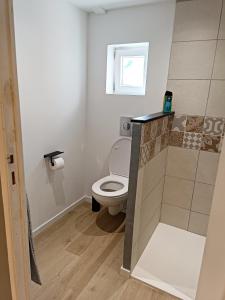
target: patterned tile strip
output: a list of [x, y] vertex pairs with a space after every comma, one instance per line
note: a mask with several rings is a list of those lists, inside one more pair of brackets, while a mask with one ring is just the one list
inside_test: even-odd
[[203, 151], [214, 152], [218, 153], [220, 151], [220, 147], [221, 137], [219, 136], [205, 135], [203, 134], [201, 149]]
[[200, 150], [202, 141], [202, 134], [198, 133], [194, 133], [186, 132], [184, 133], [183, 146], [183, 147], [187, 149]]
[[203, 130], [204, 121], [204, 117], [200, 116], [187, 116], [186, 131], [186, 132], [190, 132], [201, 133]]
[[183, 143], [184, 132], [171, 131], [169, 138], [169, 145], [172, 146], [182, 147]]
[[[221, 152], [221, 148], [223, 139], [222, 138], [225, 132], [225, 118], [218, 118], [207, 116], [206, 117], [200, 116], [191, 116], [179, 115], [174, 117], [174, 119], [172, 127], [172, 131], [170, 132], [169, 145], [173, 146], [182, 147], [188, 149], [207, 151], [216, 153]], [[180, 142], [183, 135], [183, 143]]]
[[175, 115], [172, 126], [172, 130], [175, 131], [181, 131], [181, 132], [185, 131], [186, 123], [186, 119], [188, 118], [184, 115]]
[[207, 117], [197, 116], [177, 115], [179, 116], [168, 116], [142, 125], [141, 150], [140, 167], [142, 167], [148, 163], [152, 158], [163, 150], [169, 145], [171, 146], [182, 147], [186, 149], [191, 149], [219, 153], [221, 149], [223, 138], [225, 131], [225, 119], [206, 116]]
[[223, 118], [219, 118], [207, 117], [206, 116], [203, 129], [203, 133], [205, 134], [218, 135], [222, 135], [224, 131], [224, 120]]
[[171, 116], [162, 118], [142, 125], [141, 142], [141, 149], [140, 162], [139, 166], [140, 168], [146, 165], [153, 157], [157, 155], [168, 146], [169, 140], [169, 133], [172, 128], [173, 119]]

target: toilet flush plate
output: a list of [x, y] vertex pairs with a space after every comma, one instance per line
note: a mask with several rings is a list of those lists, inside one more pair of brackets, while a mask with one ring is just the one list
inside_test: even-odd
[[132, 135], [132, 125], [131, 121], [132, 117], [120, 117], [120, 136], [131, 137]]

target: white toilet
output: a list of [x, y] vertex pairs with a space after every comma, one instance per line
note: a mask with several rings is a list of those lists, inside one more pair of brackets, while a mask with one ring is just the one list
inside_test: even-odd
[[121, 138], [113, 145], [111, 151], [109, 159], [109, 169], [110, 175], [101, 179], [92, 185], [92, 195], [97, 202], [104, 206], [108, 207], [109, 214], [114, 216], [118, 214], [122, 210], [124, 202], [126, 201], [128, 194], [129, 172], [130, 165], [131, 145], [131, 138]]

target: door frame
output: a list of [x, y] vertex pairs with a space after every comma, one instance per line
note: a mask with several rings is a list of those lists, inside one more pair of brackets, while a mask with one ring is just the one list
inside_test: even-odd
[[[28, 237], [26, 207], [25, 186], [23, 161], [22, 142], [20, 112], [18, 86], [16, 63], [15, 39], [14, 30], [13, 7], [12, 0], [1, 0], [0, 3], [0, 97], [0, 177], [2, 193], [1, 201], [3, 208], [7, 249], [11, 292], [13, 300], [30, 300], [30, 277], [29, 256]], [[9, 155], [13, 155], [13, 161], [11, 165], [9, 163]], [[12, 130], [9, 137], [8, 124]]]

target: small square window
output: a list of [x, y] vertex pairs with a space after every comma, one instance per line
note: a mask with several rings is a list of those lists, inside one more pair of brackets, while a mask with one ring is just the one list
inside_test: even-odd
[[128, 95], [145, 95], [146, 89], [148, 58], [149, 43], [141, 43], [137, 44], [113, 45], [108, 46], [107, 69], [107, 75], [106, 92], [107, 94]]
[[145, 57], [143, 56], [122, 56], [121, 59], [121, 71], [120, 86], [124, 87], [128, 87], [141, 88], [144, 86], [144, 75], [145, 61]]

